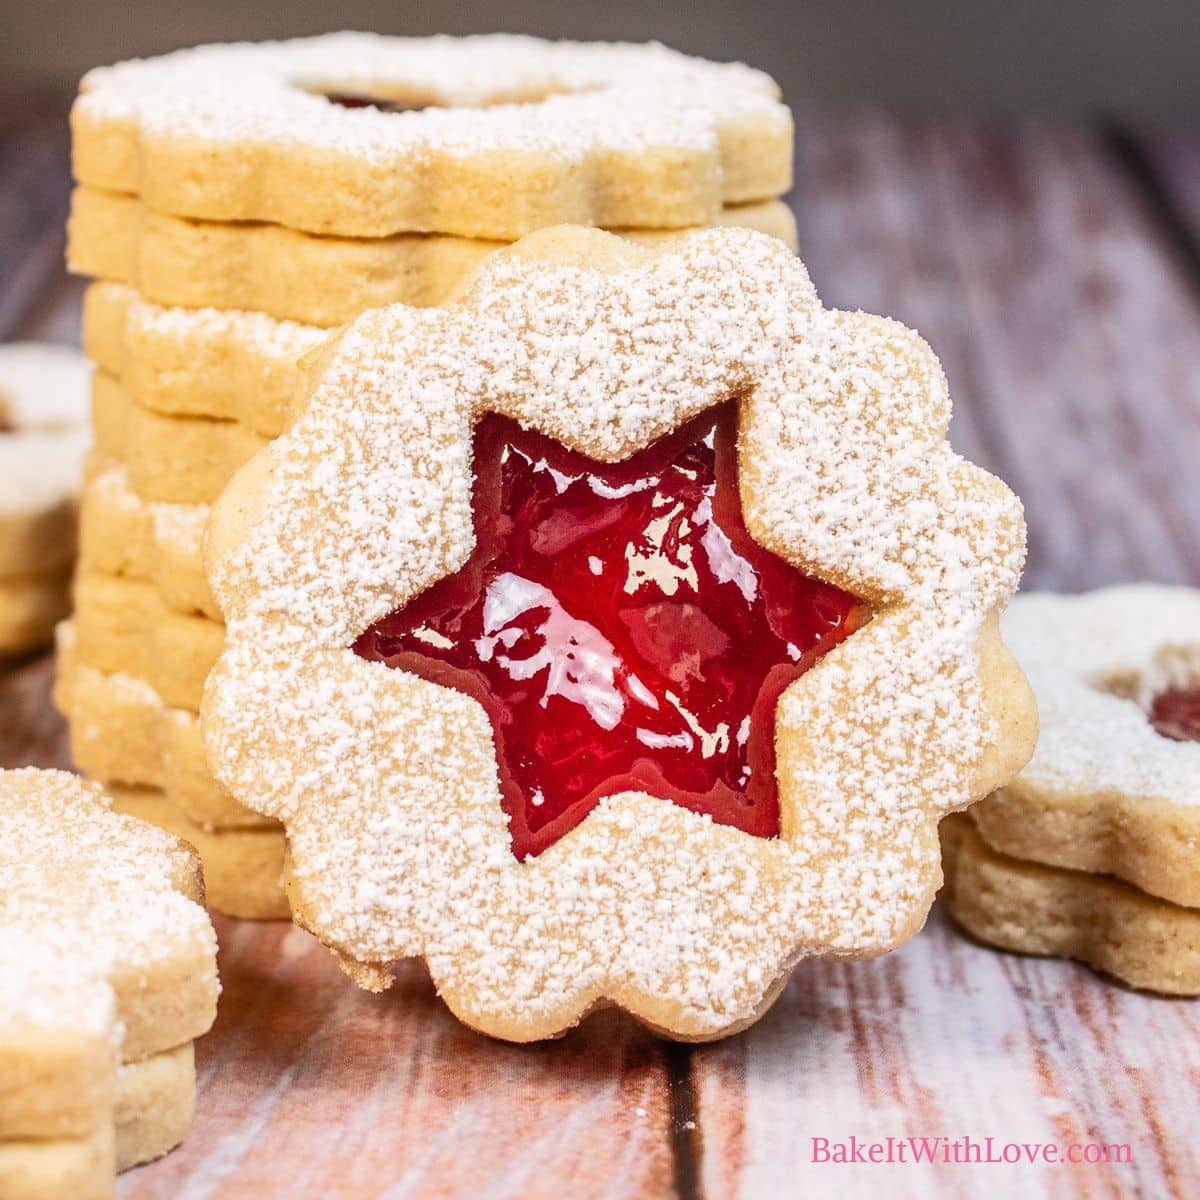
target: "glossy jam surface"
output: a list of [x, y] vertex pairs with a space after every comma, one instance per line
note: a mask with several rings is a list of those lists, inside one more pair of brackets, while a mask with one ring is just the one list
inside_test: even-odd
[[752, 541], [743, 524], [736, 475], [736, 404], [730, 401], [617, 465], [601, 464], [497, 415], [485, 418], [476, 430], [474, 506], [477, 549], [467, 565], [363, 633], [355, 652], [479, 698], [492, 720], [513, 852], [520, 859], [542, 851], [579, 823], [602, 797], [626, 790], [644, 791], [755, 835], [771, 838], [780, 832], [774, 745], [774, 709], [783, 689], [866, 618], [856, 598], [806, 576]]
[[1155, 697], [1152, 703], [1149, 715], [1150, 722], [1159, 733], [1174, 740], [1200, 742], [1200, 690], [1168, 690]]

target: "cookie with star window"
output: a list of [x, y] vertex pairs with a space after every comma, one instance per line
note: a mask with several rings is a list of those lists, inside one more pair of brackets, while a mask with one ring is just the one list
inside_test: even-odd
[[214, 509], [205, 547], [214, 591], [227, 621], [227, 645], [207, 684], [200, 720], [212, 769], [236, 800], [285, 824], [293, 911], [366, 987], [385, 987], [395, 961], [422, 956], [447, 1004], [467, 1024], [519, 1042], [559, 1034], [596, 1007], [615, 1004], [677, 1039], [712, 1039], [755, 1021], [802, 958], [881, 954], [919, 929], [939, 880], [937, 820], [1008, 781], [1030, 755], [1036, 721], [1029, 689], [998, 635], [998, 616], [1016, 587], [1025, 548], [1020, 505], [1003, 484], [955, 455], [945, 440], [950, 404], [938, 361], [917, 335], [888, 319], [824, 310], [801, 263], [775, 239], [745, 231], [707, 230], [649, 250], [597, 232], [567, 227], [535, 234], [488, 260], [457, 302], [446, 308], [393, 307], [364, 314], [321, 351], [309, 396], [292, 429], [240, 472]]

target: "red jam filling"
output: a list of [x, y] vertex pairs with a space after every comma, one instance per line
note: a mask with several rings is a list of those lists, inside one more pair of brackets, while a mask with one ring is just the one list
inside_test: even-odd
[[742, 519], [736, 464], [736, 402], [728, 402], [617, 465], [602, 464], [500, 416], [487, 416], [478, 426], [474, 443], [476, 551], [464, 567], [367, 630], [353, 646], [359, 655], [463, 691], [479, 700], [491, 717], [514, 856], [521, 860], [541, 852], [577, 825], [602, 797], [627, 790], [644, 791], [760, 837], [779, 835], [779, 805], [775, 775], [774, 710], [783, 689], [865, 621], [867, 611], [855, 597], [805, 575], [751, 540]]
[[352, 109], [373, 108], [386, 113], [395, 113], [413, 111], [420, 111], [433, 106], [420, 103], [383, 99], [355, 93], [339, 92], [321, 93], [327, 101], [340, 107]]
[[1175, 690], [1167, 690], [1155, 697], [1150, 708], [1149, 719], [1156, 731], [1170, 739], [1184, 741], [1200, 741], [1200, 690]]

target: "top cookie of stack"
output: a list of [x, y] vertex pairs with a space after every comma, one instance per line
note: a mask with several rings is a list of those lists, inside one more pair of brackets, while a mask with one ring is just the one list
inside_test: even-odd
[[70, 719], [76, 763], [99, 779], [138, 786], [129, 803], [199, 845], [214, 907], [247, 917], [287, 914], [277, 877], [283, 848], [281, 831], [221, 793], [203, 763], [195, 717], [205, 677], [223, 644], [223, 626], [202, 569], [200, 542], [207, 511], [236, 469], [283, 429], [302, 378], [298, 361], [334, 327], [379, 304], [443, 302], [488, 254], [534, 229], [561, 223], [596, 225], [648, 242], [706, 224], [749, 225], [794, 243], [794, 224], [779, 196], [791, 185], [792, 120], [770, 78], [747, 67], [688, 58], [658, 45], [552, 43], [515, 37], [405, 39], [340, 34], [291, 42], [207, 47], [93, 71], [84, 80], [72, 116], [76, 188], [68, 234], [71, 269], [97, 277], [86, 298], [84, 344], [97, 368], [92, 399], [96, 444], [82, 505], [81, 560], [75, 627], [64, 631], [60, 700]]

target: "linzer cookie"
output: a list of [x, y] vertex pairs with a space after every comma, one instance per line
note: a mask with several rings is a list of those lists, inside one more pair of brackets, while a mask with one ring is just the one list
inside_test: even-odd
[[950, 404], [937, 360], [916, 334], [886, 319], [823, 309], [800, 262], [777, 240], [740, 230], [697, 232], [652, 251], [595, 231], [543, 231], [492, 257], [449, 309], [393, 308], [363, 315], [322, 352], [307, 405], [290, 430], [239, 473], [214, 510], [205, 551], [229, 638], [207, 686], [201, 722], [211, 767], [234, 798], [286, 825], [292, 908], [366, 987], [386, 987], [396, 960], [422, 956], [450, 1008], [473, 1027], [516, 1041], [555, 1035], [607, 1003], [676, 1038], [711, 1039], [752, 1023], [776, 997], [792, 964], [808, 956], [865, 956], [891, 949], [921, 926], [938, 879], [937, 820], [1008, 781], [1031, 752], [1035, 720], [1029, 688], [999, 638], [997, 616], [1016, 586], [1025, 547], [1020, 505], [1001, 483], [956, 456], [945, 443]]
[[[145, 299], [167, 306], [261, 311], [278, 318], [324, 327], [346, 323], [367, 308], [398, 302], [422, 306], [445, 302], [482, 260], [507, 242], [436, 234], [405, 234], [373, 239], [314, 236], [279, 226], [263, 224], [232, 224], [176, 218], [149, 210], [137, 198], [80, 187], [74, 192], [68, 230], [68, 260], [73, 271], [135, 286]], [[777, 200], [717, 210], [705, 224], [759, 229], [795, 246], [795, 221], [789, 209]], [[651, 229], [620, 230], [628, 239], [651, 244], [674, 232]]]
[[68, 719], [73, 762], [91, 777], [113, 784], [157, 789], [192, 823], [214, 830], [277, 827], [275, 823], [239, 805], [216, 784], [207, 770], [196, 713], [167, 705], [147, 681], [121, 672], [104, 672], [79, 662], [74, 622], [61, 623], [57, 632], [59, 666], [55, 687], [55, 703]]
[[1034, 686], [1041, 715], [1041, 737], [1031, 762], [1016, 778], [970, 811], [970, 828], [944, 827], [950, 910], [974, 936], [1005, 949], [1078, 958], [1136, 987], [1174, 994], [1200, 994], [1200, 890], [1196, 871], [1200, 841], [1200, 591], [1135, 584], [1074, 596], [1035, 594], [1018, 597], [1004, 620], [1004, 633]]
[[553, 43], [511, 36], [404, 39], [347, 33], [290, 42], [208, 46], [89, 72], [72, 113], [75, 173], [81, 184], [139, 197], [154, 211], [212, 221], [264, 221], [324, 235], [376, 238], [413, 231], [508, 241], [563, 221], [612, 228], [676, 228], [710, 224], [724, 206], [775, 198], [790, 187], [793, 123], [772, 79], [741, 64], [713, 64], [654, 45]]
[[235, 421], [263, 437], [275, 437], [284, 431], [292, 405], [304, 386], [300, 359], [324, 340], [329, 331], [314, 326], [273, 319], [263, 313], [213, 308], [166, 307], [146, 302], [130, 286], [96, 282], [85, 295], [83, 328], [85, 350], [107, 377], [118, 380], [124, 396], [147, 409], [170, 416], [205, 417]]
[[0, 656], [24, 652], [47, 642], [55, 624], [69, 608], [69, 578], [76, 551], [76, 503], [81, 481], [83, 457], [90, 438], [86, 429], [88, 364], [76, 350], [52, 345], [23, 343], [0, 345]]
[[952, 915], [971, 935], [993, 946], [1025, 954], [1075, 958], [1136, 988], [1172, 995], [1200, 996], [1200, 910], [1172, 903], [1147, 894], [1117, 878], [1012, 858], [990, 847], [968, 816], [955, 815], [942, 823], [947, 898]]
[[1075, 596], [1032, 594], [1018, 597], [1005, 619], [1005, 635], [1034, 686], [1041, 715], [1041, 734], [1033, 759], [1021, 774], [971, 812], [984, 840], [1011, 857], [1117, 877], [1152, 895], [1194, 909], [1200, 904], [1200, 590], [1133, 584]]
[[80, 505], [79, 568], [84, 575], [113, 575], [153, 584], [165, 605], [183, 614], [201, 614], [217, 621], [221, 617], [203, 569], [202, 536], [210, 506], [148, 502], [135, 495], [129, 485], [125, 464], [92, 457]]
[[144, 500], [186, 505], [207, 504], [215, 500], [233, 474], [264, 446], [268, 440], [236, 421], [198, 417], [165, 415], [133, 402], [117, 379], [98, 369], [92, 381], [92, 407], [96, 449], [104, 458], [125, 462], [130, 488]]
[[24, 770], [0, 774], [0, 1049], [0, 1192], [9, 1200], [112, 1196], [114, 1172], [166, 1152], [186, 1134], [195, 1100], [191, 1041], [211, 1026], [218, 990], [213, 929], [199, 902], [204, 892], [195, 852], [165, 832], [114, 812], [100, 788], [61, 772]]

